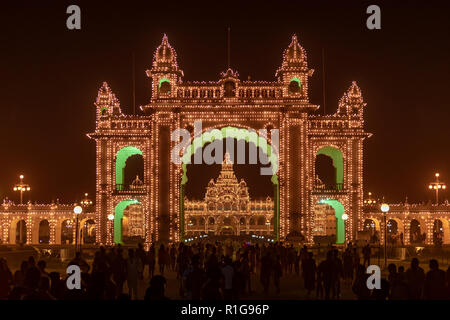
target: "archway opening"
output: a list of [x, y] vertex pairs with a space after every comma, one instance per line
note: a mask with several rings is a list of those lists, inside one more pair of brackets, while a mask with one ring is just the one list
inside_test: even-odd
[[292, 94], [299, 93], [301, 88], [301, 80], [296, 77], [292, 77], [289, 83], [288, 90], [288, 92]]
[[72, 244], [73, 242], [73, 225], [72, 220], [66, 219], [68, 220], [64, 220], [61, 225], [61, 244]]
[[166, 78], [161, 78], [158, 85], [158, 89], [159, 93], [164, 94], [170, 94], [171, 90], [171, 87], [170, 80]]
[[91, 244], [95, 243], [96, 239], [96, 234], [95, 221], [92, 219], [87, 219], [83, 224], [81, 227], [80, 233], [80, 237], [83, 243], [87, 244]]
[[323, 154], [319, 154], [316, 158], [315, 165], [315, 174], [316, 172], [315, 187], [316, 189], [335, 190], [336, 188], [336, 169], [333, 164], [333, 159], [328, 156]]
[[16, 227], [15, 242], [17, 244], [25, 244], [27, 241], [27, 230], [26, 221], [24, 220], [20, 220], [16, 223]]
[[123, 172], [124, 172], [124, 188], [127, 190], [136, 179], [137, 178], [142, 182], [144, 182], [144, 160], [142, 155], [138, 154], [134, 154], [127, 158]]
[[[266, 205], [264, 210], [270, 210], [269, 214], [276, 217], [275, 222], [270, 230], [270, 224], [267, 228], [278, 240], [279, 234], [279, 193], [278, 178], [276, 174], [278, 167], [278, 160], [277, 155], [264, 137], [259, 136], [256, 132], [234, 127], [224, 127], [220, 130], [215, 129], [204, 132], [201, 136], [195, 138], [185, 150], [182, 159], [183, 176], [180, 187], [180, 238], [183, 239], [186, 231], [185, 220], [185, 215], [190, 213], [185, 212], [185, 198], [204, 200], [207, 187], [213, 178], [212, 185], [216, 184], [213, 179], [219, 176], [223, 166], [218, 159], [224, 159], [225, 152], [230, 152], [230, 158], [236, 178], [241, 180], [238, 184], [238, 188], [244, 190], [248, 184], [252, 191], [264, 190], [265, 196], [254, 196], [250, 194], [252, 198], [266, 198], [271, 195], [272, 205]], [[203, 206], [205, 210], [212, 207], [213, 210], [234, 213], [240, 213], [241, 209], [250, 214], [252, 209], [248, 202], [237, 201], [234, 196], [227, 200], [224, 194], [217, 203], [213, 204], [209, 202]], [[194, 164], [196, 159], [203, 154], [210, 155], [216, 160], [209, 164], [204, 161], [200, 164]], [[213, 230], [220, 233], [220, 227], [209, 224], [207, 232], [209, 233]], [[192, 181], [196, 184], [195, 188], [188, 187], [188, 181]], [[198, 190], [200, 194], [192, 196], [192, 190]], [[265, 175], [260, 174], [262, 168], [266, 169]], [[258, 156], [250, 161], [250, 154]], [[205, 170], [212, 173], [205, 175]], [[255, 174], [249, 174], [252, 169]], [[245, 152], [241, 151], [243, 145]], [[239, 221], [239, 216], [234, 220]], [[238, 160], [237, 152], [240, 152]], [[268, 170], [270, 174], [266, 175]]]
[[338, 148], [330, 146], [324, 146], [317, 151], [316, 156], [316, 162], [319, 155], [324, 155], [332, 159], [332, 164], [335, 169], [335, 179], [333, 182], [333, 189], [338, 190], [343, 189], [344, 168], [344, 164], [342, 152]]
[[118, 203], [115, 208], [114, 221], [114, 243], [118, 244], [129, 243], [142, 242], [145, 238], [145, 223], [143, 206], [139, 201], [132, 199], [124, 200]]
[[433, 244], [436, 246], [441, 247], [444, 242], [444, 227], [443, 222], [439, 219], [438, 219], [434, 221], [433, 228]]
[[48, 220], [43, 220], [39, 222], [39, 227], [38, 234], [39, 232], [38, 243], [41, 244], [49, 244], [50, 240], [50, 228]]
[[[121, 148], [116, 155], [115, 170], [116, 186], [116, 190], [125, 190], [126, 186], [125, 179], [125, 169], [127, 164], [127, 160], [134, 155], [138, 155], [143, 156], [143, 154], [141, 150], [135, 147], [131, 146]], [[133, 179], [137, 176], [135, 176], [131, 179]], [[143, 172], [142, 175], [143, 177]]]
[[387, 242], [393, 245], [400, 243], [400, 239], [399, 230], [398, 224], [396, 220], [391, 219], [387, 221], [387, 226], [386, 224], [387, 230]]
[[425, 239], [424, 240], [424, 236], [421, 232], [421, 227], [419, 221], [415, 219], [413, 219], [410, 224], [410, 242], [412, 243], [419, 244], [423, 244]]
[[337, 244], [341, 244], [345, 243], [345, 221], [343, 218], [344, 212], [345, 214], [345, 209], [343, 205], [337, 200], [333, 199], [323, 199], [318, 202], [327, 204], [333, 208], [335, 212], [336, 224], [336, 242]]

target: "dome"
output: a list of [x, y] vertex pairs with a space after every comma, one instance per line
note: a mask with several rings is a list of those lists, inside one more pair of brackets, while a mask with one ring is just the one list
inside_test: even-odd
[[276, 75], [280, 72], [289, 70], [292, 71], [308, 71], [307, 60], [307, 55], [305, 50], [299, 43], [296, 35], [293, 35], [290, 43], [288, 47], [284, 52], [283, 57], [282, 66], [278, 69]]
[[163, 67], [170, 68], [176, 70], [178, 69], [177, 62], [177, 57], [176, 52], [173, 47], [169, 43], [168, 38], [165, 33], [160, 44], [157, 48], [154, 55], [153, 64], [154, 67]]

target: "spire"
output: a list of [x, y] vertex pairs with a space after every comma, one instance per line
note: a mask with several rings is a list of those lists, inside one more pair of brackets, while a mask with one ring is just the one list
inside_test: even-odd
[[305, 50], [299, 43], [296, 35], [294, 34], [291, 39], [291, 41], [287, 49], [284, 51], [282, 65], [277, 71], [277, 76], [279, 72], [288, 71], [301, 71], [305, 72], [308, 71], [307, 60], [307, 55]]
[[166, 34], [164, 34], [161, 43], [157, 48], [154, 54], [153, 61], [153, 65], [152, 72], [158, 71], [159, 72], [167, 72], [174, 71], [183, 73], [178, 68], [177, 59], [177, 55], [175, 50], [170, 44], [168, 38]]
[[233, 167], [233, 163], [232, 161], [229, 153], [225, 153], [224, 159], [222, 163], [222, 168], [216, 183], [219, 184], [238, 184], [238, 181], [235, 175]]
[[355, 81], [353, 81], [349, 89], [343, 95], [339, 102], [337, 114], [339, 115], [354, 116], [358, 116], [362, 118], [363, 114], [363, 109], [366, 105], [363, 99], [361, 90], [360, 89]]
[[120, 106], [120, 102], [110, 88], [106, 81], [104, 82], [98, 91], [98, 93], [95, 104], [97, 108], [99, 115], [100, 116], [111, 114], [121, 114]]

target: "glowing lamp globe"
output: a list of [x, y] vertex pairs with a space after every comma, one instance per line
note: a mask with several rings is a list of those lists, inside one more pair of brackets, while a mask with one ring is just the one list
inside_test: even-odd
[[114, 215], [113, 214], [109, 214], [107, 217], [109, 221], [115, 220], [114, 219]]
[[383, 213], [387, 213], [389, 210], [389, 205], [385, 203], [381, 205], [381, 210]]
[[75, 206], [73, 212], [76, 214], [81, 214], [82, 212], [82, 207], [80, 206]]
[[347, 221], [349, 217], [347, 213], [346, 215], [345, 212], [342, 216], [342, 220], [346, 221], [346, 219]]

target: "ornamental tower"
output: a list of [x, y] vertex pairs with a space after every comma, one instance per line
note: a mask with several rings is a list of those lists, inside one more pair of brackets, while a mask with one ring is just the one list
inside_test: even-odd
[[307, 55], [305, 50], [299, 43], [296, 35], [293, 35], [290, 43], [287, 49], [284, 51], [282, 65], [276, 72], [276, 78], [284, 84], [283, 89], [283, 95], [298, 98], [308, 103], [308, 78], [311, 77], [314, 71], [313, 69], [308, 69], [307, 59]]
[[178, 68], [176, 52], [169, 43], [168, 38], [164, 33], [161, 44], [156, 50], [154, 54], [152, 68], [146, 71], [147, 76], [152, 79], [152, 101], [159, 99], [170, 98], [176, 97], [176, 87], [178, 82], [181, 82], [183, 75], [183, 71]]

